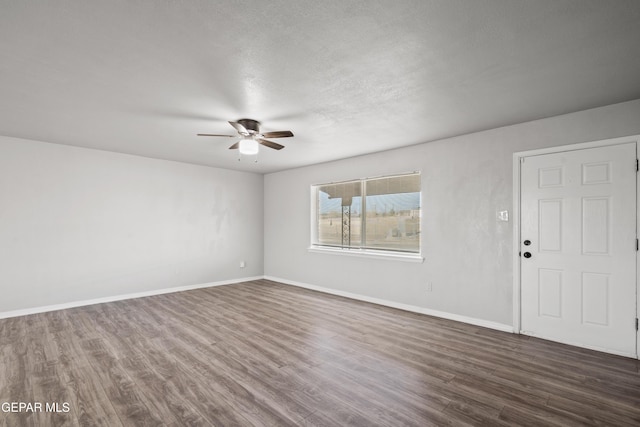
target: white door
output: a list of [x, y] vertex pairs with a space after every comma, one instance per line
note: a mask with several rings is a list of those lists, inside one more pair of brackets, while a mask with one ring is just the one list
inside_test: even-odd
[[521, 164], [521, 237], [520, 245], [521, 285], [521, 332], [533, 336], [622, 355], [637, 357], [636, 344], [636, 142], [526, 157]]

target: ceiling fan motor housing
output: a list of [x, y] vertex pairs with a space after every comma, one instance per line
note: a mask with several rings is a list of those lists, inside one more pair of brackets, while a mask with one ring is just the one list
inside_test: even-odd
[[248, 131], [258, 134], [259, 132], [260, 122], [257, 121], [252, 119], [240, 119], [236, 122], [242, 125]]

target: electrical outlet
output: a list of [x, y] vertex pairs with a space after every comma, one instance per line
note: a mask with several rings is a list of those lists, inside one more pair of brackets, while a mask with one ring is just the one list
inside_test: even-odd
[[427, 281], [426, 287], [426, 291], [428, 292], [432, 292], [433, 290], [433, 285], [431, 281], [429, 281], [428, 283]]
[[240, 264], [240, 268], [245, 268], [246, 266], [246, 265], [245, 261], [241, 261]]

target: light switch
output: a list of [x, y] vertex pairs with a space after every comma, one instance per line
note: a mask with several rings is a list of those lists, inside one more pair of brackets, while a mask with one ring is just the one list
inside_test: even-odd
[[506, 209], [505, 211], [499, 211], [497, 215], [498, 222], [499, 221], [509, 222], [509, 213]]

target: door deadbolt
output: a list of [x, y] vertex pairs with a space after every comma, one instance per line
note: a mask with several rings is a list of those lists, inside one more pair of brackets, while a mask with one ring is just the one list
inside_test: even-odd
[[525, 246], [529, 246], [531, 243], [531, 241], [529, 240], [524, 240], [524, 242], [523, 242]]
[[530, 252], [524, 252], [523, 256], [526, 258], [530, 258], [532, 256]]

